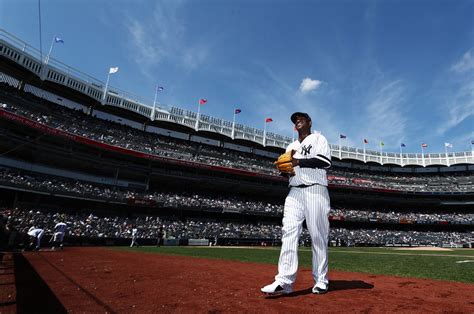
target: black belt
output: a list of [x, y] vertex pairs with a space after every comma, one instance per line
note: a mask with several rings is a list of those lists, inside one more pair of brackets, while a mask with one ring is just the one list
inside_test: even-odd
[[289, 187], [303, 188], [310, 187], [315, 185], [319, 185], [316, 183], [308, 185], [303, 184], [296, 186], [291, 186]]

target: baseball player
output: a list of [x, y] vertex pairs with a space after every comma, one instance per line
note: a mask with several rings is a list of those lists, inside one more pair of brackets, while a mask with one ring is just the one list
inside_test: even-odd
[[133, 247], [135, 244], [138, 248], [139, 246], [139, 245], [137, 241], [138, 234], [138, 230], [136, 226], [134, 225], [132, 229], [132, 241], [130, 247]]
[[58, 222], [55, 226], [54, 228], [53, 243], [52, 249], [54, 250], [55, 248], [55, 246], [59, 245], [59, 246], [62, 251], [63, 247], [63, 241], [65, 233], [67, 229], [67, 224], [63, 222]]
[[322, 294], [327, 292], [329, 288], [329, 283], [327, 275], [328, 269], [328, 255], [327, 250], [329, 231], [329, 223], [328, 216], [330, 208], [330, 201], [327, 186], [326, 169], [331, 166], [330, 148], [325, 137], [319, 133], [311, 134], [312, 121], [308, 113], [297, 112], [291, 116], [291, 121], [295, 124], [295, 128], [298, 132], [299, 138], [288, 146], [285, 154], [281, 155], [275, 163], [281, 172], [289, 176], [289, 193], [285, 200], [282, 233], [282, 244], [278, 267], [278, 272], [273, 283], [262, 288], [261, 291], [268, 294], [287, 294], [293, 291], [292, 286], [295, 281], [298, 267], [298, 245], [303, 223], [305, 219], [312, 243], [312, 273], [315, 284], [311, 291], [315, 294]]
[[160, 227], [157, 234], [157, 247], [160, 247], [161, 244], [163, 244], [164, 235], [163, 226], [160, 226]]
[[34, 242], [35, 244], [34, 240], [36, 240], [36, 242], [35, 250], [39, 250], [40, 248], [41, 243], [41, 239], [44, 234], [44, 230], [33, 226], [28, 230], [28, 233], [27, 233], [31, 238], [32, 241], [31, 242], [32, 246], [35, 245]]

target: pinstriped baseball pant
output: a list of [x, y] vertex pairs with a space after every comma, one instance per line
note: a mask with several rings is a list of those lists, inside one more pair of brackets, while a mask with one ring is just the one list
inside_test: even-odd
[[308, 187], [292, 187], [285, 201], [282, 234], [282, 245], [278, 267], [278, 273], [275, 277], [275, 280], [282, 283], [291, 285], [295, 282], [298, 266], [298, 244], [300, 235], [302, 231], [302, 226], [305, 219], [312, 243], [312, 272], [315, 283], [323, 283], [328, 284], [327, 271], [328, 273], [328, 247], [329, 223], [328, 216], [330, 208], [330, 201], [327, 187], [319, 185], [315, 185]]

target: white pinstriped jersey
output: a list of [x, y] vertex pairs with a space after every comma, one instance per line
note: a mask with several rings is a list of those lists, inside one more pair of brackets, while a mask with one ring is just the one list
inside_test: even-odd
[[42, 232], [43, 234], [43, 229], [35, 228], [31, 227], [33, 228], [30, 228], [27, 234], [33, 237], [38, 237]]
[[67, 229], [67, 225], [64, 223], [60, 222], [55, 225], [54, 229], [56, 232], [60, 232], [65, 233], [66, 229]]
[[[292, 150], [296, 151], [293, 157], [297, 159], [304, 159], [315, 158], [323, 160], [327, 163], [331, 164], [331, 158], [330, 149], [326, 138], [321, 133], [314, 133], [307, 136], [301, 143], [297, 140], [289, 145], [286, 150], [287, 152]], [[298, 166], [294, 168], [295, 175], [289, 178], [289, 186], [309, 185], [316, 184], [327, 186], [327, 179], [326, 170], [318, 168], [302, 168]]]

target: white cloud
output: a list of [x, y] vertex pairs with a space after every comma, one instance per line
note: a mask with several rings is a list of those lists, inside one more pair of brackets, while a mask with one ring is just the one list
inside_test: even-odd
[[463, 73], [474, 69], [474, 59], [473, 57], [474, 49], [471, 49], [465, 53], [462, 58], [449, 69], [456, 74], [447, 77], [443, 77], [443, 82], [446, 81], [450, 83], [450, 86], [453, 86], [446, 95], [448, 100], [442, 103], [440, 107], [440, 111], [443, 116], [443, 121], [437, 129], [437, 135], [442, 135], [451, 130], [457, 127], [467, 119], [474, 116], [474, 77], [471, 75], [465, 76]]
[[202, 45], [198, 45], [200, 46], [197, 46], [193, 49], [184, 51], [182, 57], [182, 61], [185, 67], [190, 70], [193, 70], [199, 67], [199, 65], [203, 64], [208, 57], [209, 53], [209, 51], [206, 46]]
[[163, 62], [170, 62], [182, 67], [186, 70], [193, 70], [197, 68], [207, 60], [210, 49], [203, 43], [195, 43], [187, 41], [185, 37], [187, 31], [183, 23], [180, 18], [182, 3], [178, 1], [174, 2], [168, 2], [164, 5], [157, 1], [149, 16], [141, 17], [128, 16], [125, 23], [126, 29], [130, 38], [130, 50], [134, 55], [135, 61], [145, 74], [151, 72], [150, 67], [158, 65]]
[[472, 53], [473, 49], [470, 49], [470, 50], [466, 52], [458, 62], [451, 67], [451, 70], [458, 73], [461, 73], [474, 69], [474, 59]]
[[308, 77], [303, 79], [300, 85], [299, 90], [304, 94], [308, 93], [315, 90], [319, 88], [322, 83], [322, 81], [318, 80], [314, 80]]
[[[332, 106], [327, 106], [321, 103], [309, 99], [300, 93], [295, 92], [294, 88], [290, 82], [286, 81], [288, 76], [277, 73], [267, 66], [256, 61], [255, 66], [262, 69], [261, 73], [265, 73], [267, 79], [261, 81], [263, 85], [261, 89], [252, 87], [247, 93], [247, 97], [254, 104], [255, 116], [259, 118], [254, 121], [256, 129], [263, 129], [264, 125], [263, 118], [268, 117], [273, 118], [273, 122], [268, 125], [268, 131], [287, 136], [292, 137], [293, 133], [293, 125], [290, 120], [290, 117], [293, 112], [300, 111], [309, 113], [313, 121], [312, 131], [320, 130], [328, 138], [338, 133], [333, 118], [328, 109]], [[272, 94], [266, 91], [272, 89]]]
[[446, 108], [448, 110], [444, 113], [446, 116], [446, 122], [439, 127], [437, 131], [438, 134], [443, 134], [447, 131], [457, 126], [469, 117], [474, 116], [474, 80], [470, 80], [472, 81], [465, 82], [459, 89], [457, 93], [442, 109]]
[[382, 85], [376, 84], [372, 87], [376, 91], [369, 99], [368, 104], [365, 109], [364, 121], [358, 122], [361, 127], [358, 133], [361, 142], [364, 138], [368, 138], [370, 142], [378, 143], [382, 141], [386, 144], [398, 143], [405, 135], [407, 120], [403, 111], [403, 106], [405, 89], [401, 80], [394, 80], [396, 81], [382, 83]]

